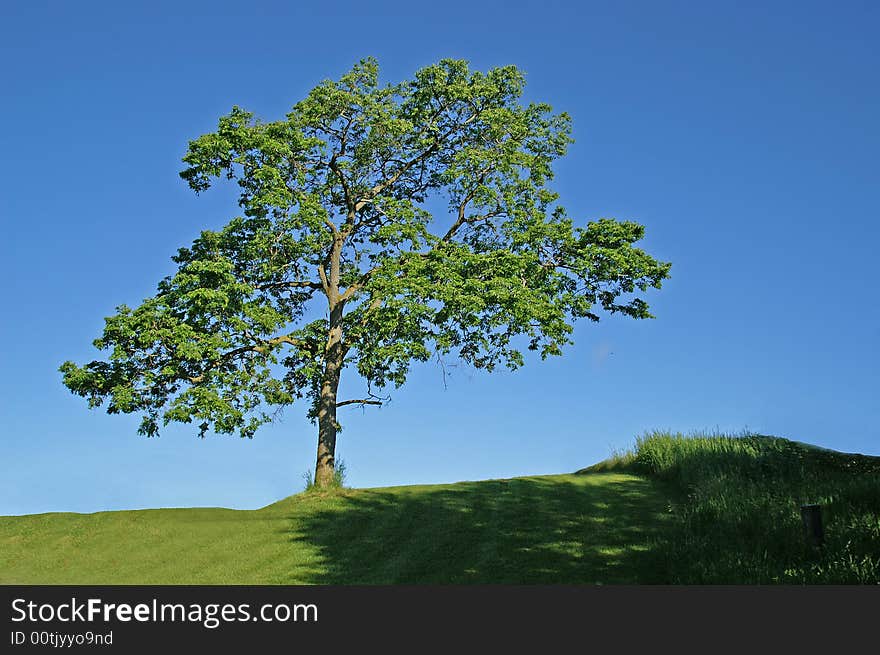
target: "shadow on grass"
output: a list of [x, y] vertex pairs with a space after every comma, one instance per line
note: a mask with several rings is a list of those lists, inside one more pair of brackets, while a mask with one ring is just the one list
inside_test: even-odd
[[292, 518], [290, 540], [315, 551], [321, 564], [309, 571], [297, 571], [293, 577], [321, 584], [455, 584], [468, 583], [551, 584], [648, 583], [663, 582], [663, 569], [653, 546], [662, 536], [667, 515], [665, 501], [648, 480], [613, 474], [598, 474], [464, 483], [443, 487], [418, 487], [376, 491], [358, 491], [338, 497], [326, 508]]

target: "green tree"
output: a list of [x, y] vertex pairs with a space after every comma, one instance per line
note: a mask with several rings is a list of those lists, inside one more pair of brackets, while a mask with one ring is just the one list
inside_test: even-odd
[[[142, 413], [140, 433], [152, 436], [171, 421], [199, 424], [202, 437], [209, 431], [250, 436], [281, 409], [303, 398], [319, 428], [315, 483], [325, 487], [333, 479], [338, 407], [382, 403], [376, 391], [404, 383], [412, 362], [450, 355], [481, 369], [521, 366], [525, 347], [544, 356], [561, 354], [577, 318], [599, 320], [598, 310], [641, 318], [651, 317], [646, 302], [634, 294], [660, 285], [671, 267], [633, 246], [645, 229], [634, 222], [603, 219], [576, 228], [549, 187], [552, 161], [564, 154], [570, 141], [570, 117], [542, 103], [520, 104], [525, 78], [514, 65], [475, 73], [465, 61], [446, 59], [418, 71], [412, 80], [380, 86], [376, 60], [365, 59], [337, 81], [323, 81], [282, 120], [264, 123], [237, 106], [219, 120], [218, 130], [190, 141], [181, 177], [198, 193], [223, 176], [238, 183], [241, 213], [218, 231], [206, 231], [173, 257], [178, 272], [160, 281], [156, 294], [134, 309], [120, 305], [94, 346], [109, 353], [106, 360], [60, 366], [65, 386], [111, 413]], [[367, 387], [363, 398], [337, 400], [340, 375], [353, 367]], [[313, 300], [321, 303], [323, 316], [310, 309]]]

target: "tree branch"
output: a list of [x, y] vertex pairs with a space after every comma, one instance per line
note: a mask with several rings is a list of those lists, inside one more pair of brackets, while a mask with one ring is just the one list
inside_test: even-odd
[[317, 267], [320, 279], [321, 279], [321, 289], [324, 291], [328, 298], [330, 298], [331, 294], [330, 284], [324, 269], [324, 264], [322, 261]]
[[306, 349], [312, 352], [315, 350], [314, 344], [310, 344], [309, 342], [286, 335], [281, 336], [266, 340], [257, 338], [250, 335], [245, 335], [261, 343], [257, 345], [243, 346], [233, 349], [222, 354], [216, 359], [205, 367], [204, 372], [198, 376], [188, 377], [187, 380], [192, 384], [197, 384], [204, 381], [207, 373], [239, 355], [249, 352], [263, 353], [267, 350], [276, 345], [283, 343]]
[[324, 224], [328, 227], [333, 235], [338, 235], [339, 231], [337, 227], [330, 219], [325, 216], [323, 220]]
[[308, 347], [309, 349], [313, 349], [313, 344], [309, 344], [308, 342], [301, 339], [294, 338], [288, 335], [284, 335], [267, 340], [263, 340], [264, 346], [258, 346], [254, 347], [254, 351], [261, 353], [265, 351], [269, 347], [283, 343], [302, 348], [303, 347]]
[[378, 267], [373, 267], [359, 276], [358, 280], [348, 287], [344, 293], [340, 297], [340, 301], [348, 301], [363, 287]]
[[273, 282], [254, 286], [255, 289], [260, 290], [264, 290], [274, 288], [308, 288], [316, 290], [322, 290], [323, 288], [322, 283], [311, 281], [301, 281], [297, 280], [295, 281]]
[[[366, 326], [370, 312], [377, 310], [384, 303], [384, 299], [380, 297], [373, 297], [364, 312], [359, 323], [359, 327], [362, 328]], [[346, 344], [343, 349], [344, 356], [347, 355], [353, 344]]]
[[334, 172], [339, 179], [342, 187], [346, 206], [350, 215], [354, 213], [354, 208], [348, 183], [346, 179], [338, 165], [337, 160], [340, 153], [334, 153], [328, 164], [329, 168]]
[[377, 195], [385, 189], [396, 182], [399, 178], [411, 168], [438, 150], [442, 142], [457, 131], [476, 119], [478, 112], [475, 112], [460, 124], [456, 125], [448, 130], [442, 135], [436, 137], [433, 143], [421, 153], [409, 161], [390, 177], [378, 183], [368, 190], [366, 197], [359, 200], [355, 205], [355, 211], [359, 211]]
[[442, 239], [442, 241], [449, 241], [463, 224], [468, 221], [465, 216], [466, 209], [468, 204], [475, 196], [479, 188], [483, 183], [487, 174], [492, 169], [487, 168], [480, 170], [477, 183], [465, 196], [459, 206], [457, 219]]
[[[504, 211], [499, 204], [494, 211], [484, 214], [467, 218], [465, 214], [468, 203], [473, 200], [479, 187], [484, 182], [486, 175], [491, 171], [491, 167], [480, 170], [477, 185], [466, 194], [458, 208], [458, 215], [457, 219], [440, 241], [449, 242], [461, 226], [467, 223], [473, 223], [500, 215]], [[348, 300], [360, 290], [369, 279], [372, 274], [378, 267], [373, 267], [361, 275], [356, 282], [349, 286], [341, 297], [342, 300]], [[354, 227], [359, 227], [363, 222], [358, 224]]]
[[[328, 163], [328, 166], [335, 175], [339, 178], [342, 188], [348, 216], [347, 215], [346, 225], [350, 226], [356, 212], [350, 188], [347, 180], [338, 164], [339, 158], [345, 156], [349, 132], [354, 121], [354, 115], [348, 117], [344, 112], [340, 116], [348, 120], [341, 132], [334, 131], [339, 141], [339, 147], [338, 151], [334, 153]], [[334, 224], [333, 229], [334, 236], [338, 234]]]
[[348, 400], [336, 403], [337, 408], [347, 405], [353, 404], [368, 405], [376, 405], [381, 406], [384, 402], [380, 400], [362, 399], [357, 399], [355, 400]]

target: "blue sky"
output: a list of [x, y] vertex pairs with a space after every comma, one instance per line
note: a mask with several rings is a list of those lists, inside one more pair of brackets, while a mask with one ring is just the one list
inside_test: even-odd
[[3, 88], [0, 172], [0, 271], [4, 308], [0, 332], [0, 514], [202, 505], [255, 508], [300, 490], [314, 462], [316, 430], [295, 407], [251, 440], [225, 436], [199, 440], [191, 426], [169, 427], [158, 440], [136, 436], [137, 418], [91, 411], [63, 387], [57, 368], [63, 360], [88, 361], [99, 355], [90, 345], [117, 304], [137, 305], [173, 267], [169, 257], [206, 227], [218, 227], [237, 213], [232, 190], [224, 187], [196, 197], [177, 176], [187, 141], [211, 129], [235, 103], [268, 120], [280, 117], [319, 80], [338, 77], [363, 56], [376, 56], [386, 81], [396, 81], [443, 57], [467, 58], [475, 69], [515, 63], [527, 74], [527, 96], [573, 115], [575, 142], [557, 168], [556, 188], [569, 212], [583, 222], [603, 216], [637, 220], [648, 228], [643, 248], [673, 265], [671, 280], [649, 296], [656, 320], [636, 321], [616, 317], [576, 328], [574, 345], [561, 358], [491, 375], [456, 367], [445, 388], [437, 365], [419, 365], [389, 406], [379, 409], [346, 408], [339, 448], [351, 486], [365, 487], [566, 472], [597, 462], [649, 429], [759, 431], [853, 452], [880, 454], [880, 295], [878, 289], [880, 94], [879, 5], [871, 2], [656, 2], [81, 3], [12, 1], [0, 7], [0, 72]]

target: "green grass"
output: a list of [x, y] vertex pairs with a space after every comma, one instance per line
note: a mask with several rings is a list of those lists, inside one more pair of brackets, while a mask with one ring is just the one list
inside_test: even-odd
[[560, 475], [440, 485], [298, 494], [259, 510], [197, 509], [169, 509], [81, 514], [59, 513], [0, 518], [0, 583], [103, 584], [272, 584], [487, 583], [591, 583], [657, 582], [659, 571], [652, 555], [656, 541], [670, 521], [664, 487], [635, 475], [614, 472], [592, 475]]
[[[163, 584], [314, 584], [476, 583], [869, 584], [880, 584], [880, 458], [834, 452], [775, 437], [710, 435], [686, 436], [657, 432], [638, 439], [634, 448], [575, 474], [364, 490], [308, 491], [254, 511], [202, 508], [0, 517], [0, 583]], [[821, 503], [827, 539], [820, 551], [807, 546], [798, 508], [805, 503]]]
[[[780, 438], [755, 435], [730, 436], [720, 435], [684, 435], [655, 432], [637, 440], [634, 451], [622, 460], [622, 467], [667, 482], [680, 493], [675, 508], [675, 528], [661, 548], [669, 583], [686, 584], [880, 584], [880, 458], [836, 452]], [[807, 544], [800, 512], [802, 504], [821, 504], [825, 536], [824, 545], [818, 551]]]

